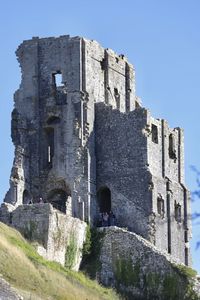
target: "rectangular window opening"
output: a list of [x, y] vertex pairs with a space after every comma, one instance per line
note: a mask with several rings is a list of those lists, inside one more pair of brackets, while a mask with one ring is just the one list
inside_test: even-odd
[[63, 85], [62, 82], [62, 74], [59, 70], [58, 72], [52, 74], [53, 80], [53, 84], [55, 87], [55, 88], [59, 87]]
[[156, 125], [152, 124], [151, 126], [152, 140], [154, 143], [158, 144], [158, 129]]
[[160, 197], [158, 197], [157, 200], [157, 211], [159, 215], [163, 218], [164, 218], [165, 211], [164, 206], [164, 199], [163, 199]]
[[175, 220], [179, 223], [181, 223], [181, 205], [176, 203], [175, 201]]
[[171, 134], [169, 136], [169, 157], [175, 161], [173, 162], [176, 162], [177, 156], [176, 156], [175, 141], [174, 136], [175, 135]]

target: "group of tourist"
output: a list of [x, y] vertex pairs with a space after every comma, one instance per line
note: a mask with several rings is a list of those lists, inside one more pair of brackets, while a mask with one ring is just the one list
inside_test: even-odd
[[38, 202], [33, 202], [33, 201], [32, 197], [28, 202], [27, 204], [31, 204], [38, 203], [42, 204], [45, 203], [42, 197], [41, 197], [36, 201]]
[[116, 218], [113, 212], [111, 210], [109, 213], [107, 212], [100, 213], [99, 224], [100, 227], [102, 227], [115, 226], [116, 224]]

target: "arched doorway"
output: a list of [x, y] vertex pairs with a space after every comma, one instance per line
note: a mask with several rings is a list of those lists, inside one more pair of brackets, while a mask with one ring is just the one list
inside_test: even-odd
[[100, 210], [101, 213], [105, 212], [110, 213], [111, 209], [111, 193], [110, 189], [106, 187], [101, 187], [103, 188], [100, 188], [97, 194], [98, 201]]
[[32, 200], [30, 193], [29, 194], [28, 190], [24, 190], [22, 198], [22, 203], [25, 204], [29, 204], [33, 201]]
[[59, 210], [64, 213], [66, 213], [66, 203], [69, 195], [68, 195], [66, 191], [59, 189], [53, 189], [49, 194], [47, 199], [49, 203], [50, 203], [54, 206], [53, 207]]

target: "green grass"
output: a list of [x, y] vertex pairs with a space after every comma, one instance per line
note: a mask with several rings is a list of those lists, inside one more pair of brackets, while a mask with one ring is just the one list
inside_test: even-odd
[[90, 226], [87, 226], [86, 240], [83, 247], [83, 255], [81, 267], [81, 270], [86, 274], [92, 279], [96, 279], [96, 273], [100, 270], [101, 266], [100, 259], [100, 254], [102, 242], [103, 236], [104, 238], [105, 233], [95, 228], [90, 228]]
[[189, 267], [182, 265], [174, 265], [174, 268], [178, 273], [186, 278], [191, 279], [193, 278], [197, 275], [197, 271]]
[[35, 251], [34, 247], [23, 238], [20, 233], [0, 222], [0, 272], [7, 281], [18, 290], [25, 299], [51, 299], [60, 300], [64, 299], [71, 300], [79, 299], [83, 300], [118, 299], [120, 299], [113, 290], [104, 288], [95, 281], [89, 279], [82, 272], [74, 272], [61, 266], [61, 265], [55, 262], [51, 262], [44, 259]]

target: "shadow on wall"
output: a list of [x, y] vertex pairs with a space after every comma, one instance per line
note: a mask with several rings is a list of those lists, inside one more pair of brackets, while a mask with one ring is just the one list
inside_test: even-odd
[[69, 196], [71, 196], [71, 192], [67, 192], [61, 189], [53, 189], [49, 194], [47, 198], [47, 201], [53, 205], [53, 207], [59, 210], [64, 213], [66, 213], [66, 203]]

